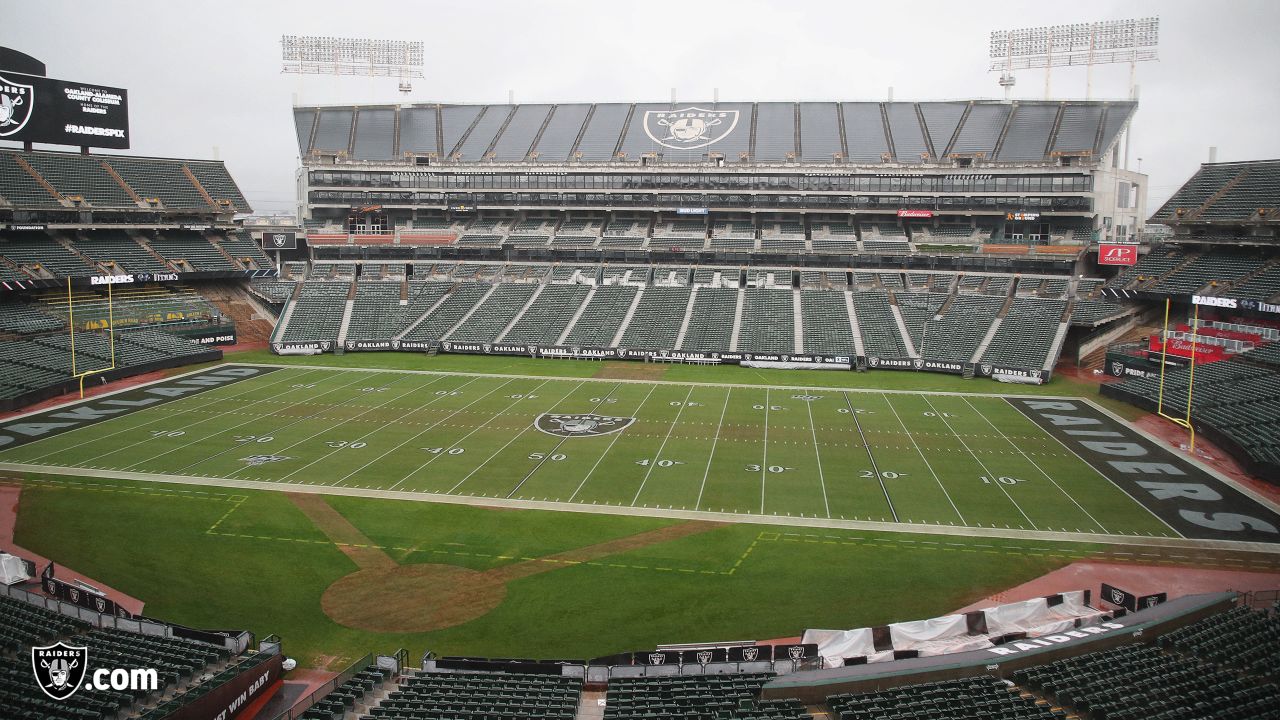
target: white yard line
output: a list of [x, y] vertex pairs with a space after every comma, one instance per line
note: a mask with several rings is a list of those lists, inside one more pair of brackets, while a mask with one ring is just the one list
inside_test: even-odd
[[[1104, 525], [1090, 513], [1034, 460], [1020, 446], [1014, 442], [967, 398], [964, 398], [966, 404], [977, 414], [1029, 462], [1052, 484], [1097, 526], [1105, 533], [1109, 532]], [[1036, 424], [1028, 419], [1031, 424]], [[1026, 418], [1019, 413], [1020, 417]]]
[[[118, 435], [147, 427], [186, 414], [200, 411], [209, 406], [225, 400], [231, 400], [256, 393], [286, 382], [301, 379], [285, 373], [279, 373], [280, 379], [264, 386], [247, 390], [225, 397], [219, 396], [210, 400], [209, 396], [218, 392], [219, 388], [195, 395], [149, 406], [118, 417], [121, 419], [134, 418], [150, 411], [164, 408], [173, 409], [175, 405], [185, 400], [204, 399], [208, 401], [191, 408], [180, 409], [171, 414], [162, 414], [156, 419], [147, 421], [101, 436], [89, 439], [68, 447], [62, 447], [31, 459], [31, 463], [53, 455], [71, 452], [85, 445], [114, 437]], [[64, 437], [79, 430], [94, 427], [102, 423], [97, 423], [78, 428], [67, 433], [52, 435], [27, 443], [29, 445], [59, 437]], [[185, 430], [212, 419], [206, 418], [189, 424], [173, 428], [175, 430]], [[112, 395], [146, 386], [137, 386], [107, 394]], [[90, 402], [99, 400], [106, 396], [97, 396], [90, 400], [76, 402]], [[240, 383], [230, 383], [223, 388], [235, 387]], [[273, 399], [284, 393], [278, 393], [265, 400]], [[169, 378], [158, 382], [167, 382], [178, 378]], [[314, 371], [301, 374], [304, 377]], [[257, 377], [273, 377], [267, 374]], [[36, 412], [46, 412], [50, 410], [42, 410]], [[58, 407], [65, 407], [73, 403]]]
[[[473, 469], [453, 486], [447, 491], [452, 494], [457, 491], [458, 488], [516, 441], [524, 436], [534, 424], [532, 422], [529, 427], [516, 434], [500, 448], [493, 453], [484, 461]], [[540, 414], [544, 414], [549, 412], [582, 387], [586, 383], [580, 382], [576, 386]]]
[[853, 420], [876, 477], [895, 522], [900, 521], [896, 511], [873, 453], [867, 440], [856, 411], [852, 406], [847, 394], [842, 394], [850, 416]]
[[955, 431], [944, 415], [937, 410], [928, 398], [924, 398], [926, 403], [936, 415], [942, 421], [970, 455], [979, 465], [983, 471], [1009, 500], [1034, 530], [1038, 529], [1035, 524], [1012, 497], [1004, 487], [1002, 483], [996, 481], [997, 475], [993, 474], [987, 467], [969, 447], [960, 434]]
[[[359, 468], [349, 473], [334, 484], [342, 483], [380, 461], [390, 454], [415, 441], [423, 435], [447, 421], [501, 389], [510, 385], [512, 381], [507, 380], [462, 407], [455, 410], [445, 417], [431, 424]], [[388, 490], [393, 490], [434, 460], [444, 454], [445, 450], [438, 454], [434, 455], [391, 486]], [[520, 402], [523, 398], [514, 400], [502, 410], [493, 415], [496, 417]], [[470, 431], [473, 433], [489, 421], [480, 425]], [[459, 442], [472, 434], [468, 432]], [[453, 448], [456, 442], [448, 447]], [[481, 378], [473, 378], [473, 382]]]
[[766, 479], [768, 468], [768, 439], [769, 399], [770, 388], [766, 388], [766, 394], [764, 406], [764, 418], [763, 441], [761, 472], [761, 502], [760, 511], [762, 515], [765, 513], [765, 501]]
[[[593, 474], [605, 457], [609, 454], [616, 443], [625, 433], [625, 428], [621, 431], [614, 434], [608, 445], [579, 484], [567, 502], [572, 502]], [[648, 392], [632, 414], [638, 416], [640, 411], [654, 392], [658, 386], [653, 384]]]
[[700, 506], [709, 474], [710, 469], [713, 461], [720, 431], [723, 425], [732, 390], [734, 388], [728, 388], [726, 394], [724, 403], [712, 442], [712, 444], [704, 472], [695, 506], [696, 511]]
[[913, 433], [911, 433], [887, 395], [884, 398], [886, 403], [910, 440], [934, 479], [957, 515], [962, 525], [968, 524], [963, 515], [958, 509], [946, 488], [941, 482], [931, 464], [916, 440]]
[[669, 427], [665, 437], [646, 470], [644, 477], [630, 505], [634, 506], [638, 500], [653, 471], [661, 457], [666, 444], [679, 421], [692, 393], [693, 387], [690, 387], [683, 402], [681, 404], [674, 419]]
[[[208, 439], [211, 439], [220, 436], [220, 434], [228, 433], [237, 428], [240, 428], [252, 423], [261, 423], [271, 415], [264, 416], [256, 416], [240, 423], [235, 424], [228, 428], [224, 428], [194, 441], [188, 442], [176, 447], [172, 447], [158, 455], [153, 455], [144, 459], [135, 462], [131, 465], [126, 465], [121, 470], [127, 470], [143, 464], [143, 462], [149, 462], [156, 459], [156, 457], [163, 457], [171, 452], [177, 452], [181, 450], [185, 450], [198, 442], [204, 442]], [[307, 398], [308, 401], [313, 400], [317, 397], [323, 397], [327, 395], [331, 392], [337, 392], [341, 389], [345, 389], [359, 382], [363, 378], [356, 378], [345, 384], [341, 384], [337, 387], [328, 389], [313, 397]], [[295, 407], [302, 405], [306, 405], [307, 401], [300, 401], [288, 406]], [[265, 401], [260, 401], [252, 402], [251, 407], [258, 404]], [[214, 418], [221, 418], [221, 415], [214, 415]], [[191, 465], [187, 465], [188, 469]], [[364, 376], [369, 378], [369, 375]], [[196, 464], [194, 461], [192, 465]], [[294, 423], [288, 423], [292, 425]]]
[[[273, 436], [277, 433], [288, 428], [308, 420], [312, 420], [327, 409], [323, 404], [313, 412], [270, 430], [264, 434]], [[178, 469], [179, 472], [216, 458], [224, 454], [249, 445], [249, 443], [233, 443], [232, 445], [209, 456], [188, 464]], [[349, 387], [359, 381], [358, 379], [344, 385], [331, 389], [302, 402], [294, 403], [289, 407], [296, 407], [302, 405], [309, 405], [310, 401]], [[256, 417], [223, 430], [205, 438], [206, 440], [226, 433], [241, 426], [256, 422], [266, 421], [266, 417]], [[126, 470], [189, 446], [194, 443], [189, 443], [183, 448], [176, 448], [139, 462], [125, 467]]]
[[[1138, 506], [1144, 509], [1168, 528], [1179, 537], [1186, 538], [1183, 534], [1159, 516], [1150, 508], [1145, 505], [1104, 473], [1096, 466], [1080, 455], [1063, 441], [1033, 421], [1033, 425], [1047, 436], [1051, 438], [1083, 463], [1092, 469], [1102, 478], [1110, 483], [1124, 494]], [[1115, 417], [1117, 421], [1127, 425]], [[1010, 403], [1011, 408], [1015, 406]]]
[[[535, 465], [505, 497], [510, 498], [526, 483], [528, 479], [542, 467], [560, 448], [569, 437], [565, 436], [560, 438], [554, 447], [549, 451], [543, 454], [543, 457], [537, 461]], [[612, 389], [596, 403], [591, 412], [596, 413], [602, 404], [603, 406], [622, 384], [616, 382]]]
[[[395, 396], [351, 418], [344, 418], [328, 428], [292, 445], [288, 446], [284, 450], [290, 449], [326, 432], [330, 432], [368, 413], [375, 409], [379, 409], [406, 396], [432, 387], [443, 378], [437, 378], [426, 384], [413, 387], [405, 392]], [[442, 396], [437, 396], [425, 404], [408, 410], [395, 418], [356, 438], [353, 442], [359, 442], [389, 427], [404, 418], [439, 400]], [[275, 480], [279, 482], [287, 482], [288, 478], [340, 452], [342, 448], [333, 448], [328, 452], [318, 456], [310, 462]], [[238, 472], [246, 468], [240, 468], [233, 472]]]
[[816, 437], [816, 428], [813, 417], [812, 408], [812, 400], [806, 401], [805, 402], [807, 408], [813, 446], [824, 503], [824, 507], [826, 515], [829, 519], [831, 515], [823, 468], [820, 456], [819, 446]]

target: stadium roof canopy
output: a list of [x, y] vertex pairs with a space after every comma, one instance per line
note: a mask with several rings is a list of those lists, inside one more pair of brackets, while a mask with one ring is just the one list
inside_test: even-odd
[[413, 162], [420, 158], [462, 163], [638, 163], [660, 155], [664, 163], [914, 165], [972, 158], [999, 164], [1044, 164], [1069, 156], [1088, 162], [1108, 152], [1137, 107], [1131, 101], [973, 101], [931, 102], [735, 102], [472, 105], [391, 105], [296, 107], [294, 113], [300, 152], [305, 161], [317, 157], [369, 163]]
[[1223, 163], [1206, 163], [1152, 216], [1151, 221], [1174, 225], [1231, 225], [1264, 223], [1275, 224], [1280, 210], [1280, 159]]

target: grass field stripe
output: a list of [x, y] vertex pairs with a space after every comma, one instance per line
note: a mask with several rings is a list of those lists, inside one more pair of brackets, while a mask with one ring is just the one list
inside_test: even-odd
[[[942, 415], [926, 396], [925, 402], [935, 414], [946, 426], [978, 464], [987, 476], [992, 478], [996, 477], [969, 447], [961, 435], [957, 433], [943, 414]], [[1004, 487], [1002, 483], [994, 482], [1000, 491], [1004, 494], [1033, 529], [1039, 529]]]
[[867, 455], [890, 510], [895, 522], [899, 522], [899, 518], [876, 461], [856, 411], [853, 407], [847, 393], [841, 393], [850, 415], [854, 422]]
[[[542, 459], [538, 460], [534, 467], [526, 474], [506, 496], [508, 498], [513, 497], [518, 490], [524, 485], [533, 474], [545, 464], [550, 457], [556, 453], [569, 437], [565, 436], [560, 438], [554, 447], [548, 452], [544, 453]], [[613, 387], [603, 396], [599, 400], [592, 409], [593, 414], [621, 387], [621, 383], [615, 383]]]
[[[524, 393], [525, 397], [513, 399], [507, 406], [497, 411], [488, 419], [477, 425], [459, 439], [449, 444], [441, 453], [433, 455], [387, 489], [393, 490], [436, 460], [446, 454], [445, 451], [457, 447], [462, 442], [513, 407], [521, 402], [551, 379], [545, 379], [528, 392]], [[414, 441], [419, 437], [464, 411], [468, 408], [511, 384], [514, 380], [507, 380], [470, 403], [454, 411], [444, 418], [434, 423], [399, 445], [392, 450]], [[382, 459], [381, 455], [375, 462]]]
[[[337, 485], [360, 473], [379, 462], [392, 453], [411, 443], [415, 442], [418, 438], [501, 389], [511, 384], [512, 380], [507, 380], [462, 407], [455, 410], [443, 418], [427, 426], [409, 438], [396, 445], [372, 460], [349, 473], [332, 484]], [[410, 476], [431, 462], [428, 461], [393, 485], [389, 490], [394, 490]], [[463, 388], [482, 378], [476, 377], [459, 387]]]
[[[605, 457], [607, 457], [616, 443], [626, 432], [626, 427], [621, 431], [614, 434], [604, 451], [597, 459], [591, 468], [583, 478], [567, 502], [572, 502], [599, 466]], [[659, 386], [655, 384], [650, 386], [649, 390], [633, 412], [634, 415], [638, 416], [641, 410]]]
[[[249, 420], [221, 429], [194, 442], [202, 442], [219, 436], [246, 425], [256, 422], [260, 422], [275, 413], [270, 413], [266, 416], [254, 417]], [[174, 452], [185, 449], [195, 443], [189, 442], [182, 445], [131, 464], [121, 469], [127, 470], [141, 464], [146, 463]], [[376, 376], [376, 373], [370, 373], [307, 399], [311, 400], [346, 388], [358, 382], [367, 377]], [[290, 409], [308, 404], [305, 399], [289, 405], [286, 409]], [[177, 469], [173, 474], [180, 474], [182, 470], [199, 463], [192, 463]], [[310, 417], [308, 415], [284, 426], [287, 427]], [[215, 457], [225, 450], [210, 456]], [[257, 402], [265, 402], [265, 399]], [[205, 458], [201, 461], [211, 458]]]
[[[1160, 517], [1150, 508], [1140, 502], [1098, 468], [1080, 455], [1076, 451], [1061, 440], [1037, 424], [1031, 423], [1045, 435], [1051, 438], [1105, 480], [1106, 480], [1123, 493], [1136, 505], [1142, 508], [1171, 530], [1179, 538], [1187, 537]], [[1017, 411], [1017, 408], [1010, 399], [1005, 398], [1006, 402]], [[1069, 397], [1065, 400], [1074, 400]]]
[[[173, 414], [162, 414], [158, 418], [127, 427], [103, 436], [97, 437], [32, 458], [30, 462], [35, 462], [51, 455], [69, 453], [87, 444], [111, 438], [121, 434], [146, 427], [162, 421], [170, 420], [177, 416], [192, 412], [197, 412], [215, 403], [258, 392], [282, 383], [298, 379], [286, 370], [275, 374], [279, 379], [262, 387], [242, 391], [227, 397], [218, 396], [219, 391], [226, 388], [242, 388], [240, 384], [230, 385], [203, 393], [157, 404], [137, 411], [125, 417], [138, 417], [143, 416], [150, 411], [165, 408], [171, 409], [176, 405], [188, 400], [208, 400], [192, 408], [183, 409]], [[62, 435], [52, 435], [32, 441], [27, 446], [57, 437], [65, 437], [69, 433]], [[321, 371], [317, 370], [307, 370], [301, 374], [304, 376]], [[210, 418], [192, 424], [174, 429], [186, 429]], [[145, 385], [127, 388], [121, 392], [147, 386], [153, 383]], [[167, 378], [156, 383], [176, 378]], [[74, 434], [79, 429], [70, 431]], [[85, 426], [85, 429], [96, 426]], [[106, 397], [117, 393], [109, 393]]]
[[[423, 385], [415, 386], [404, 392], [351, 418], [342, 419], [336, 424], [299, 442], [284, 448], [286, 450], [307, 441], [325, 432], [329, 432], [376, 409], [381, 408], [404, 397], [419, 391], [431, 388], [443, 378], [437, 378]], [[378, 427], [358, 437], [354, 442], [359, 442], [377, 433], [404, 418], [430, 405], [445, 396], [436, 396], [426, 403], [412, 408], [398, 416], [393, 420], [385, 422]], [[324, 460], [340, 451], [340, 448], [333, 448], [328, 452], [321, 455], [310, 462], [275, 480], [279, 482], [286, 482], [288, 478], [315, 464]], [[247, 468], [238, 468], [233, 474]]]
[[1018, 445], [1014, 442], [967, 398], [963, 398], [967, 405], [976, 413], [1002, 437], [1031, 463], [1036, 469], [1042, 475], [1096, 525], [1105, 533], [1109, 533], [1105, 526], [1090, 513], [1069, 493]]
[[732, 387], [727, 389], [725, 400], [713, 438], [712, 443], [704, 473], [695, 505], [695, 511], [699, 508], [714, 457], [720, 431], [722, 427], [732, 391]]
[[886, 393], [884, 400], [910, 440], [934, 479], [958, 517], [962, 525], [969, 525], [966, 521], [938, 476], [932, 465], [905, 423]]
[[[218, 413], [186, 424], [177, 426], [174, 430], [180, 430], [184, 432], [207, 422], [223, 417], [226, 413]], [[96, 461], [115, 454], [121, 451], [132, 448], [147, 442], [153, 438], [146, 438], [95, 456]], [[246, 409], [251, 408], [258, 404], [270, 402], [277, 398], [294, 390], [296, 388], [290, 387], [274, 394], [251, 402], [246, 407]], [[132, 426], [123, 432], [130, 432], [146, 425], [140, 426]], [[190, 442], [180, 445], [178, 449], [189, 446]], [[137, 464], [136, 463], [121, 469], [127, 469]], [[76, 448], [71, 448], [61, 451], [66, 452]], [[168, 453], [162, 453], [154, 457], [159, 457]], [[211, 437], [216, 436], [219, 432], [215, 432]], [[152, 424], [159, 421], [153, 421], [147, 424]], [[168, 418], [163, 417], [158, 420], [164, 420]], [[261, 418], [255, 417], [254, 421]], [[197, 411], [200, 409], [195, 409], [191, 411]], [[146, 458], [149, 460], [154, 458]]]
[[[807, 408], [813, 446], [823, 498], [825, 511], [828, 518], [831, 516], [823, 468], [821, 460], [819, 447], [816, 435], [816, 429], [813, 418], [812, 407], [812, 401], [804, 401]], [[811, 394], [811, 391], [805, 391]]]
[[661, 457], [666, 445], [684, 410], [687, 405], [693, 389], [692, 385], [690, 386], [685, 398], [682, 402], [677, 412], [675, 417], [671, 423], [665, 436], [648, 467], [646, 468], [646, 472], [631, 504], [634, 507], [650, 477], [654, 468]]
[[[452, 495], [464, 483], [517, 440], [523, 437], [533, 425], [533, 423], [516, 434], [501, 447], [473, 469], [446, 492]], [[580, 382], [547, 408], [542, 414], [549, 412], [582, 387], [586, 382]]]

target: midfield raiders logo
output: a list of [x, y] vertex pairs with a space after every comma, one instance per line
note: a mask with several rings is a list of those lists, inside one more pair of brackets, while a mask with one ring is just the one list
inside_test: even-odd
[[251, 466], [260, 466], [268, 463], [285, 461], [293, 458], [289, 456], [271, 455], [254, 455], [239, 459]]
[[34, 100], [33, 85], [18, 83], [0, 75], [0, 137], [4, 137], [19, 133], [27, 123], [30, 117]]
[[611, 434], [623, 430], [635, 421], [635, 417], [617, 417], [592, 414], [548, 414], [539, 415], [534, 424], [537, 430], [560, 437], [584, 437]]
[[39, 647], [34, 645], [31, 649], [31, 659], [34, 675], [43, 692], [55, 700], [65, 700], [72, 696], [83, 684], [88, 664], [88, 648], [71, 646], [59, 641], [55, 645]]
[[683, 150], [701, 148], [714, 144], [730, 134], [735, 128], [739, 119], [739, 111], [715, 111], [694, 107], [689, 107], [678, 110], [665, 111], [647, 111], [644, 116], [644, 130], [653, 141], [665, 147]]

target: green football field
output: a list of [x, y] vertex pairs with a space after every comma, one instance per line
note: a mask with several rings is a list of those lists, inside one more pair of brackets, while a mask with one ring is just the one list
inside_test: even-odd
[[1002, 398], [994, 396], [566, 378], [400, 372], [388, 370], [288, 367], [0, 451], [0, 462], [30, 466], [325, 486], [664, 510], [800, 518], [1114, 535], [1175, 536], [1171, 529]]

